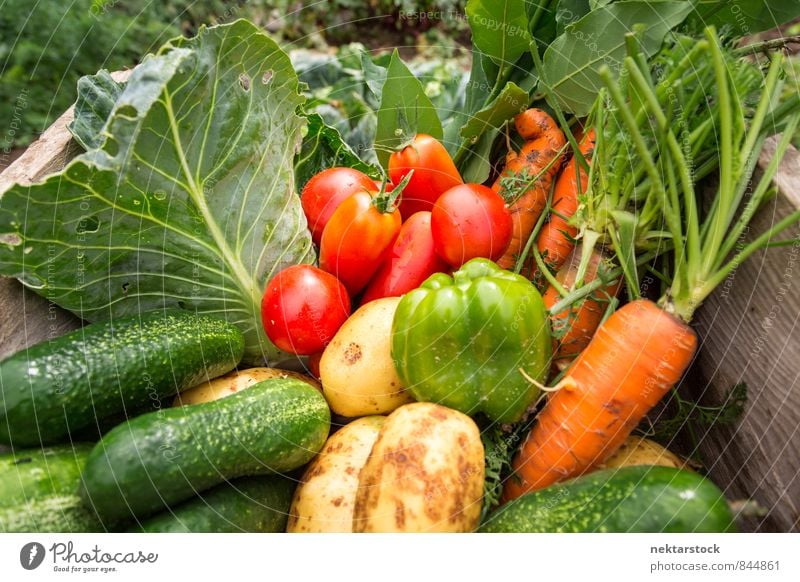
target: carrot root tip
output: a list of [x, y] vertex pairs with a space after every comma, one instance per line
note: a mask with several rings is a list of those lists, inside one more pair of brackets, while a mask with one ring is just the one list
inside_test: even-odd
[[543, 391], [550, 391], [553, 389], [546, 386], [535, 379], [528, 374], [524, 369], [520, 367], [518, 369], [521, 374], [527, 381]]

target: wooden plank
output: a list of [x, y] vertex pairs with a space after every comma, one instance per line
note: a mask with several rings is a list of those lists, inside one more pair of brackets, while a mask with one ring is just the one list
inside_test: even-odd
[[[739, 267], [699, 310], [694, 323], [702, 342], [695, 365], [685, 389], [692, 397], [708, 403], [720, 403], [728, 389], [741, 381], [748, 385], [748, 402], [742, 418], [735, 426], [712, 428], [702, 439], [700, 449], [712, 480], [725, 490], [728, 499], [754, 499], [769, 512], [765, 517], [743, 519], [744, 528], [753, 531], [800, 531], [800, 357], [800, 243], [757, 253]], [[750, 233], [760, 233], [800, 206], [800, 153], [791, 149], [783, 160], [776, 181], [781, 194], [757, 215], [750, 229]], [[759, 161], [761, 168], [767, 165], [775, 150], [776, 139], [768, 141]], [[800, 228], [794, 227], [781, 238], [800, 239]]]
[[60, 336], [81, 326], [81, 320], [74, 315], [60, 308], [46, 299], [26, 289], [15, 279], [0, 277], [0, 360], [22, 349], [39, 342]]

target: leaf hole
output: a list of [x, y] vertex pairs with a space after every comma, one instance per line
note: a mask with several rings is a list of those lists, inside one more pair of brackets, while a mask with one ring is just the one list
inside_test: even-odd
[[106, 140], [105, 144], [103, 148], [109, 155], [113, 157], [117, 156], [119, 151], [119, 147], [117, 141], [110, 136]]
[[117, 109], [116, 114], [119, 116], [132, 119], [135, 119], [139, 117], [138, 111], [133, 105], [127, 104]]
[[26, 274], [22, 280], [23, 284], [30, 288], [35, 289], [43, 289], [47, 285], [46, 281], [34, 273]]
[[269, 68], [262, 76], [262, 84], [267, 85], [271, 80], [273, 76], [273, 70]]
[[0, 244], [4, 244], [13, 247], [19, 246], [22, 242], [22, 238], [16, 233], [4, 233], [0, 235]]
[[186, 309], [186, 306], [185, 301], [181, 300], [180, 299], [177, 303], [177, 306], [181, 309]]
[[129, 287], [130, 287], [130, 282], [125, 281], [121, 286], [122, 291], [123, 295], [127, 295]]
[[239, 83], [244, 90], [247, 91], [250, 89], [251, 84], [251, 80], [249, 76], [243, 73], [238, 76]]
[[95, 216], [85, 216], [80, 218], [76, 227], [76, 232], [79, 234], [94, 233], [98, 231], [100, 226], [100, 220]]

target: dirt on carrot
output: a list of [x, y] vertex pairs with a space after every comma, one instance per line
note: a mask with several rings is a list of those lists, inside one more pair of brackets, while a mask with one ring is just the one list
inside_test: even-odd
[[508, 202], [513, 222], [513, 231], [511, 244], [504, 255], [497, 263], [504, 268], [512, 268], [525, 245], [546, 205], [552, 181], [559, 168], [559, 163], [554, 161], [565, 144], [566, 140], [557, 123], [545, 112], [539, 109], [531, 108], [515, 117], [515, 126], [518, 133], [526, 141], [519, 152], [510, 151], [506, 159], [506, 166], [491, 188], [505, 197]]
[[[551, 208], [549, 220], [542, 228], [537, 238], [537, 247], [546, 265], [553, 271], [558, 271], [570, 255], [575, 246], [575, 238], [578, 232], [576, 227], [570, 224], [570, 219], [578, 209], [579, 203], [579, 194], [587, 192], [588, 183], [588, 173], [578, 162], [577, 158], [573, 156], [559, 175], [556, 181]], [[595, 143], [595, 129], [590, 129], [580, 143], [580, 151], [587, 163], [591, 158]]]
[[513, 462], [514, 476], [508, 480], [504, 492], [504, 499], [511, 500], [523, 494], [587, 472], [613, 454], [648, 412], [680, 378], [694, 356], [698, 340], [693, 330], [678, 318], [667, 313], [650, 300], [638, 300], [621, 307], [600, 327], [591, 343], [569, 369], [559, 388], [552, 394]]

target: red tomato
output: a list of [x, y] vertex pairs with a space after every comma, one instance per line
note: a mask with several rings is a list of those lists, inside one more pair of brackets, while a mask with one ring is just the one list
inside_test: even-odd
[[390, 202], [390, 208], [379, 207], [392, 198], [382, 195], [374, 198], [369, 192], [357, 192], [341, 203], [328, 222], [324, 230], [320, 246], [319, 260], [320, 268], [336, 276], [344, 285], [351, 295], [355, 295], [363, 289], [375, 273], [389, 251], [401, 227], [401, 214]]
[[463, 180], [444, 146], [432, 136], [418, 133], [411, 144], [390, 156], [388, 167], [389, 177], [394, 184], [399, 184], [410, 171], [414, 169], [414, 174], [402, 194], [400, 209], [403, 216], [409, 216], [420, 211], [431, 211], [438, 197], [450, 188], [463, 183]]
[[262, 323], [268, 337], [279, 349], [299, 355], [308, 355], [320, 351], [327, 345], [350, 314], [351, 307], [350, 299], [344, 286], [332, 275], [310, 265], [298, 265], [284, 269], [269, 281], [261, 303]]
[[512, 218], [503, 198], [488, 187], [477, 184], [463, 184], [450, 189], [438, 199], [432, 212], [431, 223], [433, 240], [436, 251], [448, 264], [455, 268], [459, 267], [470, 259], [478, 257], [488, 258], [495, 261], [502, 257], [510, 243], [512, 235]]
[[434, 247], [431, 228], [431, 213], [422, 211], [413, 215], [404, 222], [389, 255], [367, 287], [362, 299], [362, 304], [384, 297], [400, 296], [418, 287], [432, 274], [449, 270], [449, 266], [436, 254]]
[[301, 202], [314, 242], [319, 245], [325, 225], [340, 203], [354, 193], [365, 190], [374, 191], [374, 181], [362, 172], [346, 167], [335, 167], [324, 170], [313, 176], [304, 186], [301, 196]]

